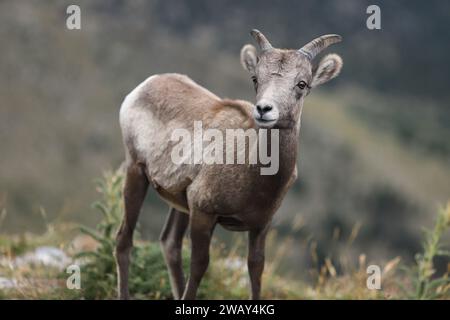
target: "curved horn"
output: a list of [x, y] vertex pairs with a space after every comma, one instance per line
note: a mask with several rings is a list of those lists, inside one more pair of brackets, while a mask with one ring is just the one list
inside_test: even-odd
[[261, 50], [264, 51], [269, 50], [273, 48], [269, 41], [267, 39], [259, 30], [255, 29], [252, 29], [250, 33], [252, 36], [257, 42]]
[[305, 55], [311, 60], [318, 54], [332, 44], [340, 42], [343, 38], [339, 35], [335, 34], [327, 34], [329, 35], [324, 35], [313, 40], [298, 50], [301, 53]]

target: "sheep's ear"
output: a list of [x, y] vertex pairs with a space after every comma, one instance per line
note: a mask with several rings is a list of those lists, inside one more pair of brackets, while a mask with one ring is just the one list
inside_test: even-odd
[[258, 61], [256, 48], [252, 45], [248, 44], [245, 44], [241, 50], [240, 55], [241, 65], [242, 63], [243, 68], [253, 74], [255, 73], [257, 62]]
[[342, 68], [343, 64], [342, 58], [336, 54], [329, 54], [322, 59], [316, 69], [313, 73], [313, 78], [312, 82], [311, 87], [315, 87], [324, 83], [336, 77], [340, 72]]

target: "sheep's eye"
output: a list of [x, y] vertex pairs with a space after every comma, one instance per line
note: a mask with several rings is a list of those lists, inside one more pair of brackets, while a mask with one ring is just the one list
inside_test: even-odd
[[252, 76], [252, 78], [251, 78], [253, 82], [255, 89], [256, 91], [258, 87], [258, 82], [256, 76]]
[[305, 81], [301, 81], [297, 84], [297, 88], [298, 87], [303, 90], [304, 89], [308, 86], [307, 85]]

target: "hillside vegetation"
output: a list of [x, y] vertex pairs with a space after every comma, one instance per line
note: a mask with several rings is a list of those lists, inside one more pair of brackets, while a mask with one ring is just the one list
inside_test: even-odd
[[[29, 234], [18, 237], [0, 238], [0, 252], [3, 256], [0, 260], [0, 298], [51, 299], [114, 299], [116, 295], [116, 265], [112, 254], [115, 244], [115, 232], [119, 225], [123, 207], [121, 190], [123, 178], [120, 173], [106, 175], [97, 184], [101, 197], [94, 205], [102, 218], [95, 230], [84, 226], [78, 227], [63, 225], [49, 225], [46, 233], [39, 236]], [[408, 265], [403, 263], [400, 257], [396, 257], [380, 266], [382, 287], [378, 290], [371, 290], [367, 288], [368, 276], [367, 267], [369, 263], [364, 254], [360, 254], [358, 261], [348, 261], [344, 270], [338, 272], [328, 256], [323, 263], [305, 271], [310, 281], [294, 281], [279, 269], [279, 263], [293, 247], [292, 239], [280, 240], [274, 231], [269, 235], [268, 244], [269, 256], [264, 275], [263, 298], [271, 299], [450, 299], [450, 269], [443, 275], [437, 276], [433, 261], [438, 257], [450, 255], [442, 242], [442, 235], [450, 229], [450, 203], [446, 208], [442, 208], [437, 217], [433, 228], [425, 233], [422, 252], [417, 254], [415, 262]], [[245, 258], [243, 254], [243, 243], [236, 239], [231, 247], [226, 247], [215, 238], [212, 245], [211, 264], [200, 288], [199, 298], [216, 299], [247, 299], [249, 286]], [[153, 242], [138, 240], [132, 252], [132, 263], [130, 269], [130, 292], [135, 299], [172, 299], [165, 263], [158, 244]], [[25, 254], [42, 245], [51, 245], [63, 249], [70, 257], [71, 262], [61, 265], [50, 265], [48, 260], [23, 262]], [[80, 266], [81, 278], [80, 289], [68, 289], [66, 283], [69, 276], [66, 272], [65, 265], [75, 264]], [[189, 249], [184, 249], [184, 270], [188, 273], [189, 259]], [[315, 248], [311, 248], [310, 255], [316, 256]]]
[[[363, 252], [368, 260], [384, 264], [398, 256], [408, 265], [414, 263], [415, 254], [421, 250], [422, 228], [432, 228], [436, 210], [450, 199], [450, 118], [448, 90], [449, 73], [443, 71], [447, 61], [449, 3], [440, 1], [414, 2], [404, 7], [390, 1], [380, 3], [383, 10], [383, 31], [369, 32], [364, 25], [365, 11], [368, 1], [287, 1], [281, 6], [272, 1], [215, 3], [200, 0], [191, 5], [170, 1], [77, 1], [82, 9], [82, 30], [70, 31], [65, 28], [65, 10], [70, 1], [6, 1], [0, 2], [0, 35], [3, 44], [0, 64], [0, 211], [4, 213], [0, 230], [3, 239], [29, 233], [58, 238], [68, 230], [48, 234], [48, 226], [80, 224], [93, 228], [102, 220], [90, 207], [96, 196], [92, 181], [106, 170], [113, 170], [123, 161], [124, 155], [118, 119], [119, 107], [126, 94], [151, 74], [166, 72], [184, 73], [220, 96], [255, 101], [251, 80], [239, 64], [239, 51], [242, 45], [253, 41], [248, 34], [249, 28], [258, 27], [279, 47], [298, 47], [318, 35], [331, 32], [343, 34], [344, 41], [328, 50], [342, 55], [344, 62], [343, 72], [337, 79], [311, 93], [306, 100], [302, 120], [299, 161], [299, 179], [289, 193], [274, 222], [274, 247], [281, 246], [288, 237], [293, 244], [285, 253], [278, 268], [282, 274], [304, 282], [305, 272], [296, 272], [332, 263], [337, 275], [343, 275], [350, 262], [358, 261]], [[168, 208], [150, 191], [140, 218], [141, 240], [147, 245], [155, 245]], [[229, 233], [219, 229], [216, 240], [231, 249], [237, 240], [244, 242], [243, 235]], [[437, 273], [441, 276], [447, 271], [448, 257], [436, 259]], [[32, 246], [42, 237], [25, 236], [24, 247]], [[20, 248], [20, 238], [11, 244]], [[59, 241], [48, 240], [53, 245], [59, 245]]]

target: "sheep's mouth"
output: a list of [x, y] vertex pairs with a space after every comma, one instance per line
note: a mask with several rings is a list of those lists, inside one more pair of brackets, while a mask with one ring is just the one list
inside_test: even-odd
[[276, 123], [278, 119], [265, 119], [262, 117], [258, 117], [254, 119], [257, 123], [259, 125], [263, 127], [271, 127]]

